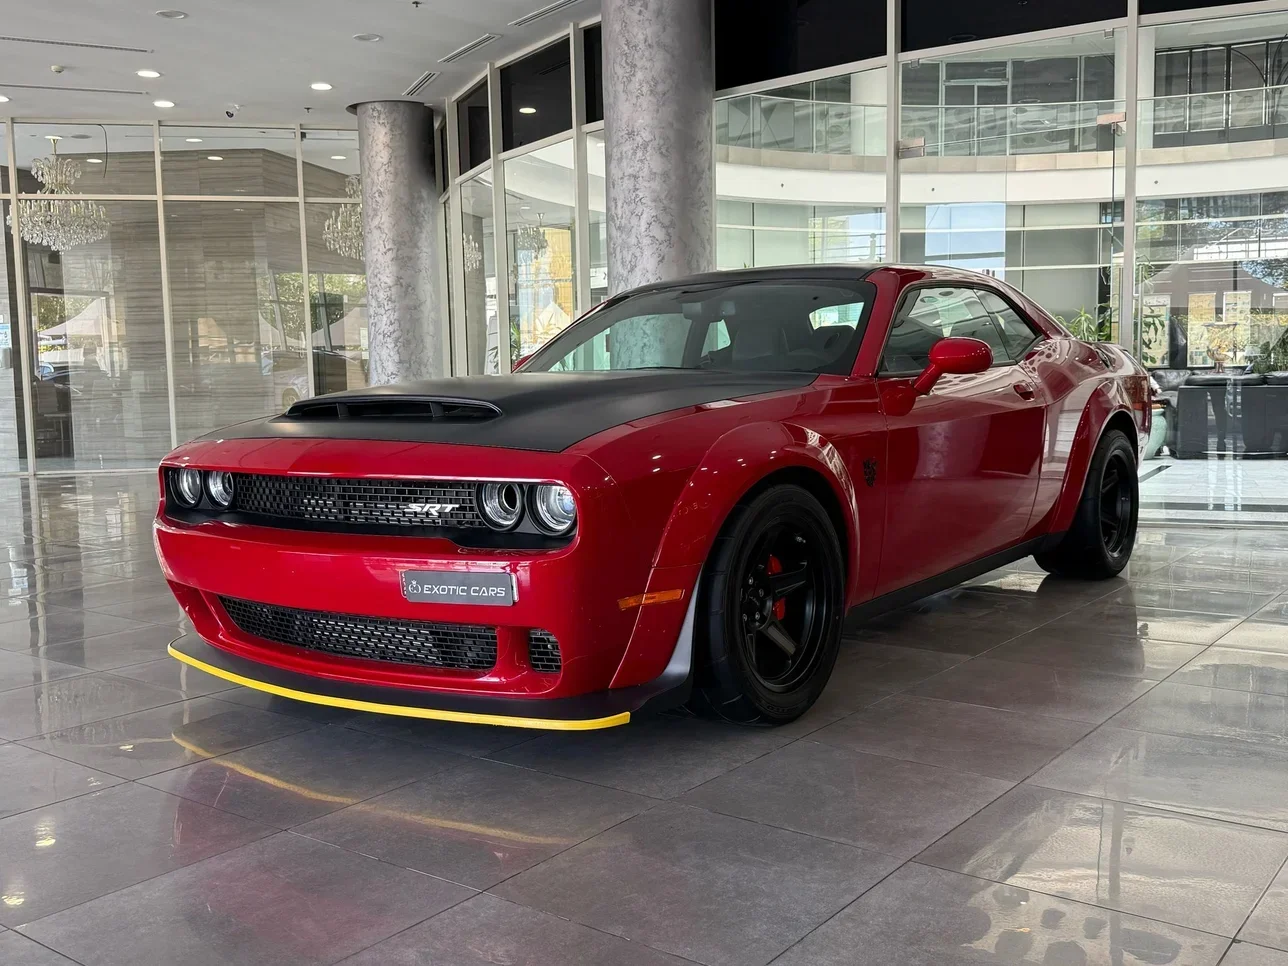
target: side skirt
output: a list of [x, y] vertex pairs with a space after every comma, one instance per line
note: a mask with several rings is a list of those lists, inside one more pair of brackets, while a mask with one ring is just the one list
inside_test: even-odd
[[944, 573], [893, 591], [855, 606], [846, 615], [847, 622], [869, 620], [880, 615], [941, 591], [1057, 544], [1064, 534], [1060, 533], [1035, 538], [971, 562]]

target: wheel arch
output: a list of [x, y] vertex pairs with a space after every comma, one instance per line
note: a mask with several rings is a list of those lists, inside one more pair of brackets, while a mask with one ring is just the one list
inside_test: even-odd
[[1135, 454], [1140, 455], [1137, 425], [1130, 408], [1124, 401], [1113, 398], [1113, 394], [1103, 388], [1092, 395], [1084, 409], [1070, 455], [1064, 482], [1047, 530], [1050, 535], [1061, 535], [1071, 526], [1082, 496], [1092, 457], [1099, 442], [1110, 429], [1120, 429], [1128, 438]]

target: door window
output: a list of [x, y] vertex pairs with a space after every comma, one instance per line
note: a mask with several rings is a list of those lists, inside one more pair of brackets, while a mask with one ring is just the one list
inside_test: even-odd
[[943, 337], [968, 337], [984, 341], [992, 350], [995, 364], [1012, 361], [993, 318], [981, 302], [978, 294], [974, 289], [935, 286], [914, 290], [903, 302], [893, 322], [883, 357], [881, 372], [886, 374], [920, 372], [928, 365], [930, 348]]
[[992, 292], [980, 290], [979, 297], [1001, 333], [1001, 337], [1010, 359], [1020, 360], [1028, 350], [1042, 335], [1026, 320], [1015, 311], [1004, 299]]

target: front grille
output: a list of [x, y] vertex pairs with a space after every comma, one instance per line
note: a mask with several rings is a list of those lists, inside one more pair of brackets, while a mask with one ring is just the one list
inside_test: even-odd
[[554, 635], [547, 631], [538, 629], [530, 630], [528, 636], [529, 662], [531, 667], [536, 671], [549, 673], [558, 673], [561, 669], [561, 657], [560, 646]]
[[274, 519], [363, 528], [468, 528], [487, 527], [477, 508], [474, 483], [469, 482], [293, 477], [238, 473], [234, 477], [234, 511]]
[[340, 656], [431, 667], [470, 670], [486, 670], [495, 666], [497, 654], [497, 635], [495, 627], [380, 618], [298, 609], [220, 597], [223, 608], [239, 629], [250, 635], [275, 642]]

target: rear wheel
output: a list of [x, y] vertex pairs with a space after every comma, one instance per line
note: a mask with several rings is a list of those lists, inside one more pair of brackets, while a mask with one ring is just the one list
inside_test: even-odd
[[832, 671], [839, 646], [843, 618], [845, 566], [839, 540], [826, 510], [806, 489], [779, 484], [737, 505], [713, 547], [700, 590], [696, 688], [690, 705], [700, 713], [744, 724], [784, 724], [802, 715], [820, 695]]
[[1091, 460], [1081, 500], [1071, 527], [1054, 549], [1036, 554], [1034, 558], [1043, 569], [1058, 575], [1088, 579], [1104, 579], [1115, 576], [1125, 567], [1131, 555], [1136, 535], [1139, 506], [1137, 466], [1135, 452], [1127, 436], [1119, 430], [1109, 430], [1101, 439]]

